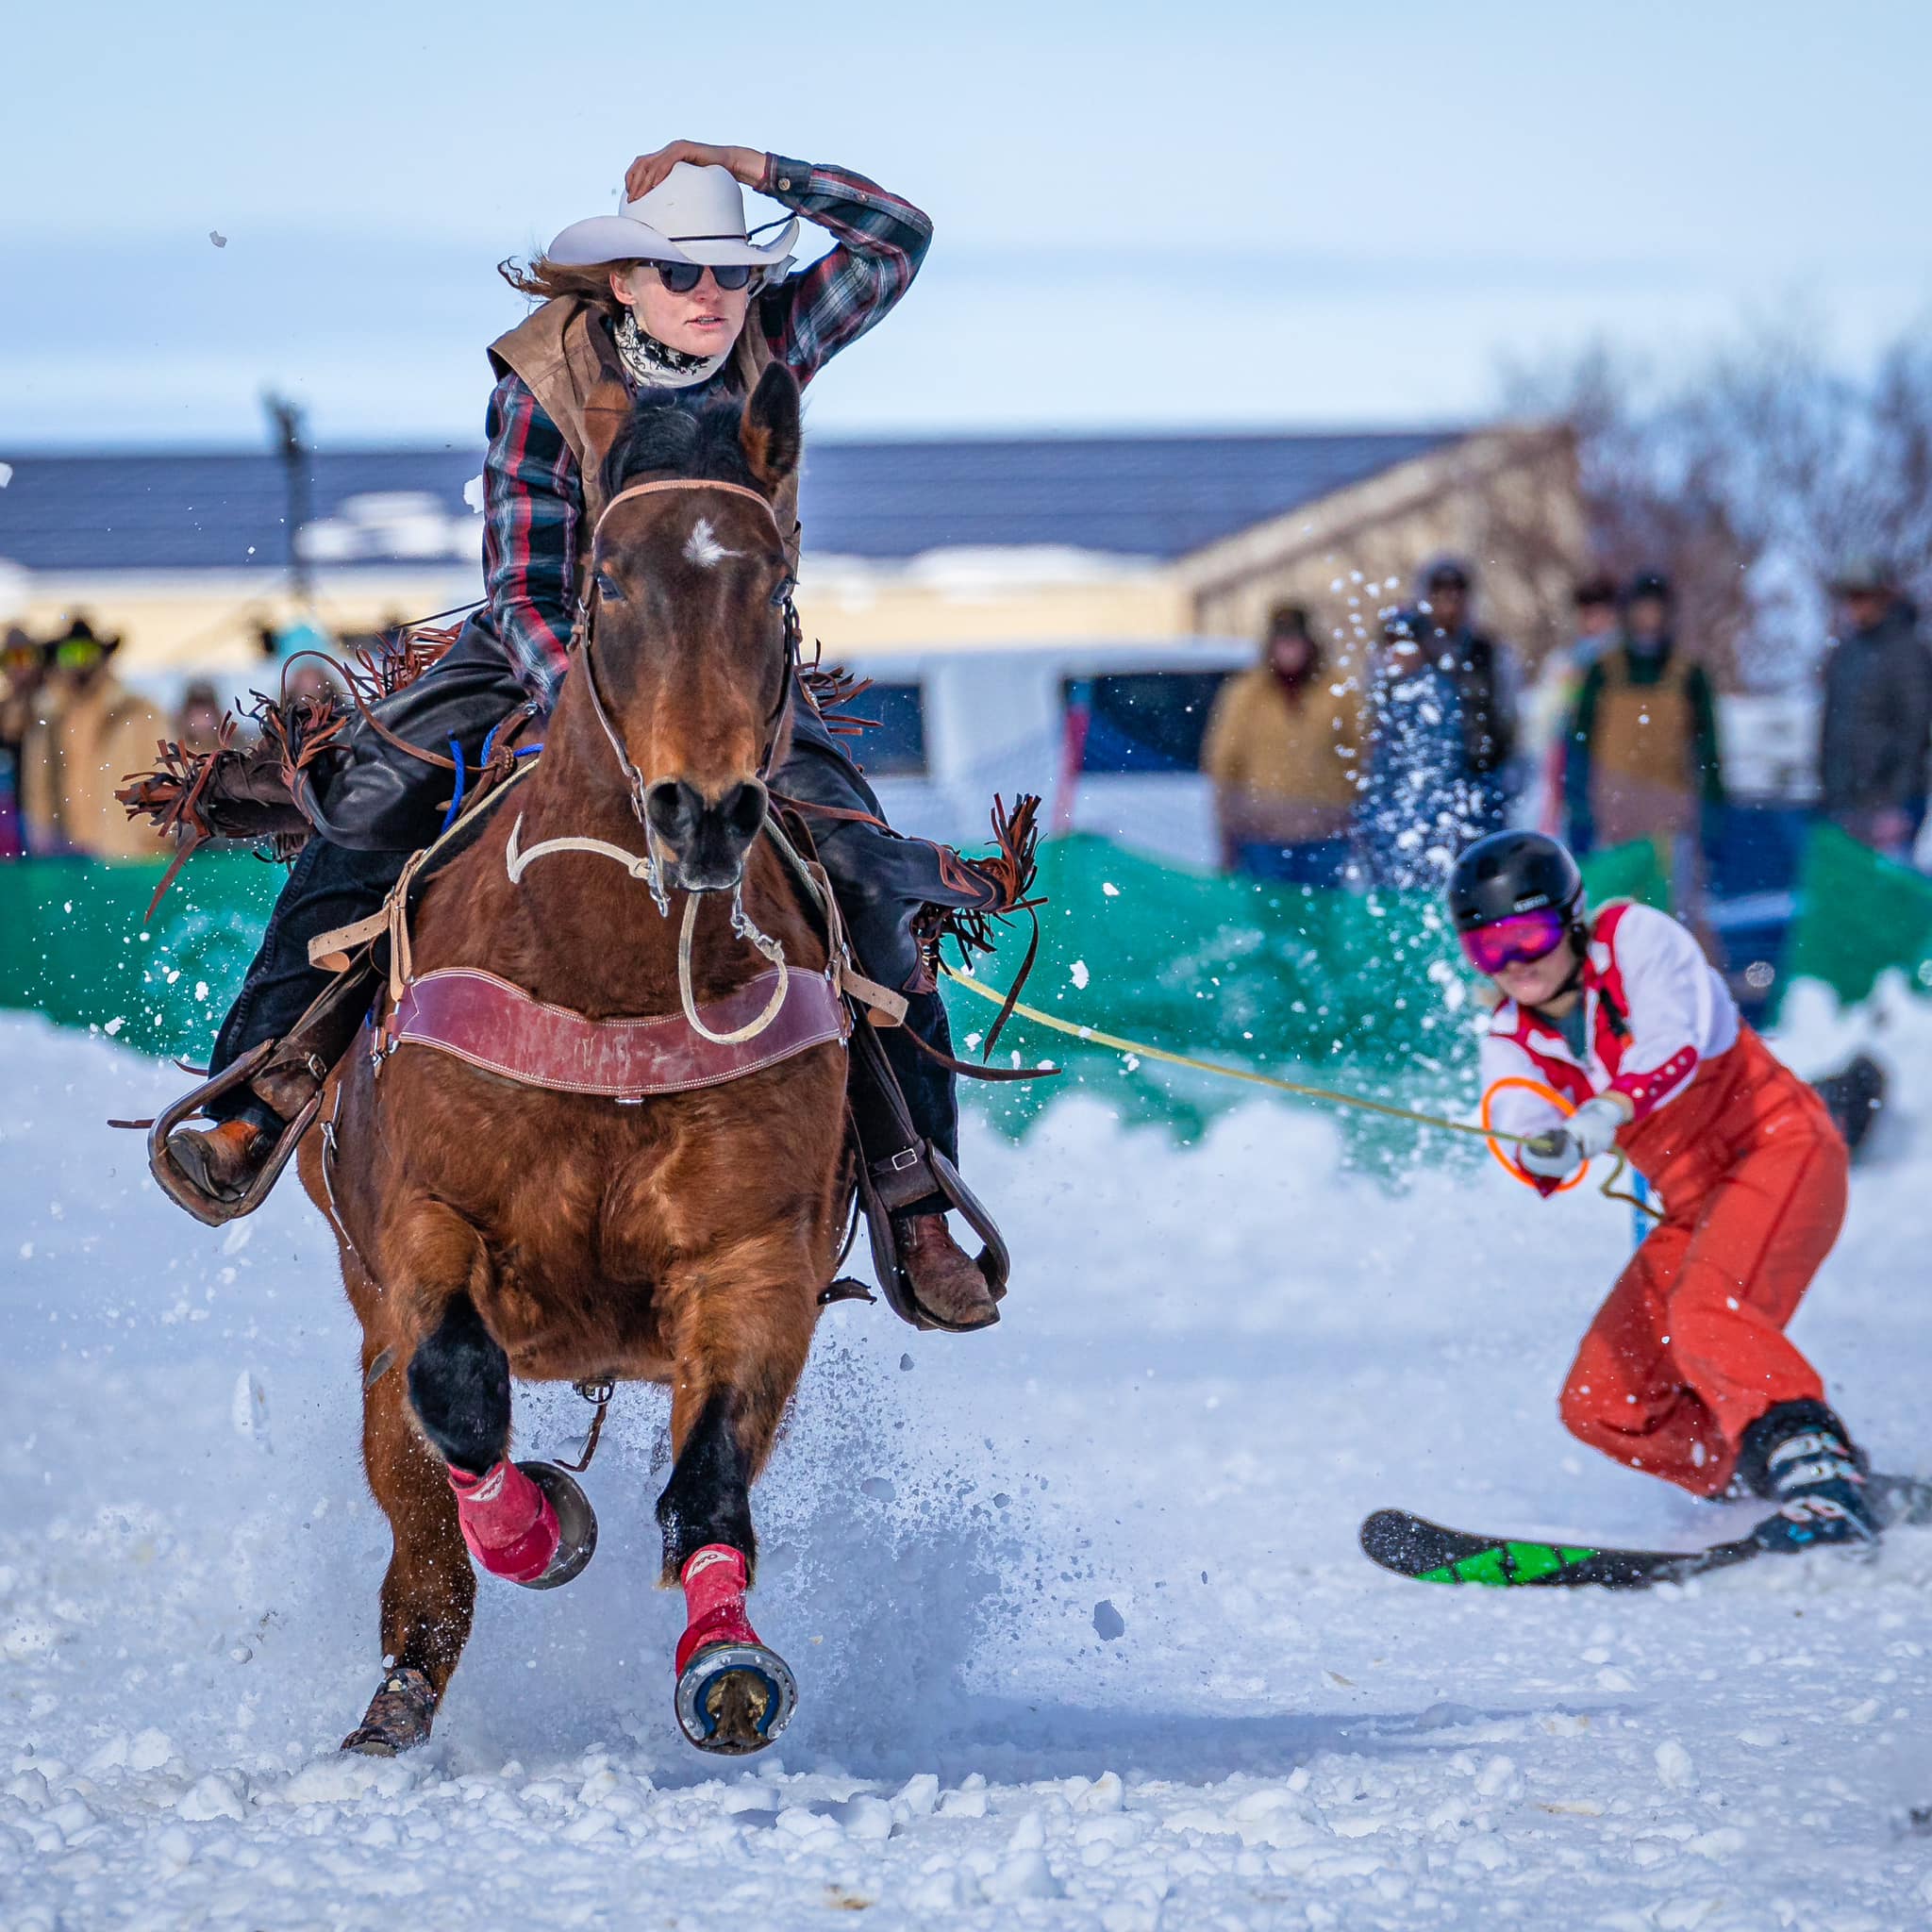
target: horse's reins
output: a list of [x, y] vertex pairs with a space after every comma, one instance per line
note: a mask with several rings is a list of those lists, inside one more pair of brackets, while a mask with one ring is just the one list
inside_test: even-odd
[[[580, 851], [612, 858], [647, 883], [660, 914], [669, 916], [669, 898], [656, 836], [645, 806], [649, 786], [630, 756], [604, 698], [593, 656], [595, 612], [599, 602], [595, 567], [596, 541], [607, 519], [621, 503], [650, 494], [708, 490], [741, 496], [758, 505], [784, 544], [770, 500], [750, 487], [712, 478], [663, 478], [626, 487], [608, 500], [590, 534], [591, 583], [579, 599], [576, 629], [590, 706], [624, 777], [633, 813], [645, 833], [646, 853], [641, 857], [605, 841], [569, 836], [544, 841], [523, 851], [516, 841], [521, 818], [512, 826], [505, 861], [513, 883], [535, 858], [553, 852]], [[762, 933], [743, 910], [741, 881], [732, 893], [731, 928], [774, 965], [777, 981], [764, 1010], [746, 1024], [724, 1034], [712, 1031], [700, 1017], [693, 989], [691, 958], [700, 893], [689, 891], [678, 942], [676, 972], [685, 1022], [705, 1041], [724, 1046], [758, 1038], [776, 1019], [786, 1001], [790, 973], [781, 942]], [[785, 647], [788, 660], [775, 705], [768, 718], [757, 777], [764, 784], [774, 756], [791, 691], [790, 663], [798, 635], [797, 618], [788, 596], [785, 614]]]

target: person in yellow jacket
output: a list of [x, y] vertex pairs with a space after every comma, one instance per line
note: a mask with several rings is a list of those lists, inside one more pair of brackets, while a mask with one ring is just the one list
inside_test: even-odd
[[168, 841], [146, 822], [133, 822], [114, 794], [130, 774], [153, 764], [158, 742], [171, 735], [165, 715], [113, 676], [109, 661], [121, 640], [98, 637], [84, 618], [75, 618], [67, 634], [49, 645], [50, 666], [21, 751], [21, 802], [28, 855], [151, 858], [167, 849]]
[[1229, 869], [1299, 884], [1341, 884], [1347, 862], [1360, 736], [1358, 696], [1351, 682], [1333, 675], [1305, 609], [1285, 604], [1273, 611], [1257, 664], [1224, 683], [1211, 711], [1203, 745], [1202, 769], [1213, 782], [1223, 861]]

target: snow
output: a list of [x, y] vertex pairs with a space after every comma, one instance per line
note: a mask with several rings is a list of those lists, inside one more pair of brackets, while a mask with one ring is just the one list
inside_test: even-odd
[[[1004, 1324], [971, 1340], [916, 1335], [863, 1304], [829, 1310], [797, 1410], [756, 1503], [766, 1548], [754, 1618], [799, 1676], [801, 1712], [776, 1749], [742, 1765], [700, 1757], [678, 1739], [669, 1707], [677, 1600], [654, 1589], [664, 1399], [625, 1389], [588, 1481], [604, 1534], [585, 1576], [547, 1596], [483, 1581], [475, 1634], [425, 1750], [388, 1763], [336, 1753], [376, 1683], [375, 1599], [387, 1539], [358, 1469], [356, 1342], [321, 1224], [292, 1185], [236, 1229], [199, 1229], [147, 1184], [139, 1137], [104, 1126], [172, 1094], [181, 1076], [104, 1040], [1, 1017], [10, 1105], [0, 1124], [0, 1924], [463, 1929], [488, 1924], [791, 1928], [863, 1911], [866, 1924], [1165, 1932], [1253, 1927], [1900, 1928], [1932, 1916], [1932, 1848], [1901, 1825], [1932, 1793], [1924, 1679], [1932, 1632], [1932, 1531], [1895, 1531], [1876, 1557], [1773, 1560], [1649, 1596], [1441, 1591], [1383, 1575], [1355, 1551], [1359, 1517], [1395, 1502], [1475, 1526], [1699, 1544], [1740, 1520], [1592, 1457], [1559, 1430], [1554, 1402], [1569, 1352], [1630, 1240], [1628, 1214], [1584, 1192], [1547, 1206], [1487, 1169], [1424, 1169], [1395, 1193], [1344, 1172], [1332, 1123], [1262, 1104], [1224, 1118], [1190, 1151], [1069, 1097], [1018, 1147], [970, 1129], [968, 1173], [1002, 1213], [1018, 1260]], [[1874, 1041], [1901, 1095], [1855, 1186], [1851, 1225], [1795, 1328], [1882, 1466], [1916, 1471], [1927, 1322], [1922, 1241], [1932, 1155], [1916, 1112], [1932, 1078], [1932, 1008], [1892, 988], [1854, 1020], [1806, 995], [1793, 1008], [1793, 1059]], [[519, 1454], [570, 1451], [589, 1413], [570, 1391], [519, 1391]]]

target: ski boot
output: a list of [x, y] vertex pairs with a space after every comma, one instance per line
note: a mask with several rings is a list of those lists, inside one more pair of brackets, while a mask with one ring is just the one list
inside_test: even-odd
[[1836, 1413], [1823, 1403], [1807, 1400], [1779, 1405], [1755, 1423], [1746, 1433], [1738, 1468], [1752, 1493], [1778, 1503], [1778, 1510], [1757, 1525], [1752, 1538], [1768, 1551], [1795, 1552], [1830, 1544], [1872, 1546], [1881, 1530], [1865, 1490], [1867, 1463]]

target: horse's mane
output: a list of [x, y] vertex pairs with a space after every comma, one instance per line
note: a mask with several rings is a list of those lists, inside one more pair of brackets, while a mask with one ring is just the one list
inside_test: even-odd
[[604, 478], [606, 495], [613, 495], [633, 478], [663, 475], [734, 483], [764, 492], [753, 471], [741, 436], [743, 405], [736, 397], [712, 397], [691, 408], [667, 393], [647, 393], [637, 401], [629, 422], [613, 443], [605, 462]]

